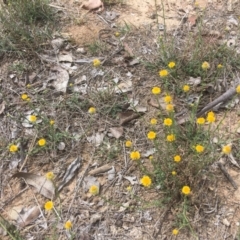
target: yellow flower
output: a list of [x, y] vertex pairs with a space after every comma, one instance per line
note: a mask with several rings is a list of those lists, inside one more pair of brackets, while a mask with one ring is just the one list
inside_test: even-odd
[[53, 210], [51, 209], [55, 206], [54, 205], [52, 201], [47, 201], [44, 206], [45, 210], [49, 210], [47, 211], [51, 210]]
[[239, 84], [236, 88], [236, 91], [239, 95], [240, 91], [240, 86]]
[[50, 125], [54, 125], [55, 123], [55, 121], [53, 120], [51, 120], [49, 121]]
[[149, 187], [152, 183], [152, 181], [150, 177], [146, 175], [144, 175], [141, 179], [140, 181], [143, 186], [145, 187]]
[[46, 173], [45, 177], [49, 180], [51, 180], [55, 177], [53, 172], [49, 172], [47, 173]]
[[207, 118], [206, 118], [209, 123], [211, 123], [215, 122], [215, 115], [212, 111], [207, 114]]
[[204, 151], [204, 147], [201, 145], [196, 145], [195, 150], [199, 153], [203, 152]]
[[69, 83], [69, 86], [72, 87], [73, 85], [73, 83]]
[[22, 100], [27, 100], [28, 99], [28, 95], [26, 94], [22, 94], [21, 96]]
[[177, 174], [176, 171], [172, 171], [172, 175], [175, 176]]
[[9, 147], [9, 151], [13, 153], [18, 151], [18, 146], [14, 144], [11, 144]]
[[29, 102], [31, 99], [29, 97], [25, 100]]
[[72, 228], [72, 223], [69, 219], [66, 223], [65, 221], [64, 227], [67, 231], [68, 230]]
[[179, 231], [178, 229], [173, 229], [172, 232], [173, 235], [178, 235]]
[[222, 148], [222, 152], [225, 154], [230, 154], [232, 149], [231, 150], [231, 146], [229, 145], [224, 146]]
[[164, 125], [167, 126], [171, 126], [172, 124], [172, 119], [168, 118], [165, 118], [164, 121]]
[[184, 85], [182, 89], [184, 92], [188, 92], [190, 89], [189, 85]]
[[31, 87], [31, 84], [27, 84], [26, 87], [29, 88]]
[[181, 156], [179, 155], [175, 155], [174, 158], [175, 163], [176, 162], [180, 162], [181, 160]]
[[129, 186], [125, 189], [130, 192], [132, 190], [132, 186]]
[[120, 36], [120, 33], [119, 32], [115, 32], [115, 36], [118, 37]]
[[43, 138], [42, 138], [38, 141], [38, 145], [41, 146], [41, 147], [46, 145], [46, 140]]
[[168, 76], [169, 73], [168, 72], [165, 68], [164, 70], [160, 70], [159, 72], [159, 76], [163, 78], [167, 76]]
[[202, 116], [201, 118], [197, 118], [196, 122], [198, 123], [196, 124], [203, 125], [205, 122], [205, 120]]
[[139, 152], [140, 151], [132, 151], [130, 154], [130, 158], [133, 160], [139, 160], [141, 156]]
[[101, 63], [99, 59], [94, 59], [93, 62], [93, 66], [96, 67], [100, 66]]
[[170, 62], [169, 61], [168, 66], [170, 69], [174, 68], [176, 64], [174, 63], [176, 62]]
[[150, 122], [152, 125], [156, 125], [157, 123], [157, 119], [153, 118], [150, 120]]
[[152, 140], [156, 138], [156, 133], [154, 131], [150, 131], [147, 136], [148, 138], [148, 139]]
[[157, 95], [161, 93], [161, 88], [157, 87], [153, 87], [152, 89], [152, 93], [155, 95]]
[[205, 70], [209, 69], [210, 67], [209, 63], [205, 61], [205, 62], [202, 63], [202, 69]]
[[190, 187], [188, 186], [183, 186], [182, 191], [183, 194], [185, 195], [189, 195], [191, 191]]
[[97, 195], [99, 192], [99, 188], [97, 187], [99, 186], [93, 185], [89, 188], [89, 192], [93, 195]]
[[153, 160], [153, 156], [151, 154], [149, 157], [149, 160]]
[[175, 135], [173, 134], [169, 134], [171, 135], [167, 135], [167, 140], [168, 142], [172, 142], [175, 141]]
[[32, 122], [36, 122], [37, 118], [35, 115], [30, 115], [29, 117], [29, 121]]
[[219, 69], [223, 68], [223, 65], [222, 64], [218, 64], [217, 67]]
[[88, 113], [92, 114], [96, 113], [96, 108], [92, 107], [90, 107], [88, 111]]
[[129, 140], [128, 140], [125, 142], [125, 146], [129, 148], [132, 147], [132, 142]]
[[172, 97], [170, 95], [166, 95], [164, 98], [165, 103], [169, 104], [170, 103], [172, 102]]
[[171, 112], [174, 111], [174, 106], [171, 104], [167, 104], [166, 106], [166, 110], [167, 112]]

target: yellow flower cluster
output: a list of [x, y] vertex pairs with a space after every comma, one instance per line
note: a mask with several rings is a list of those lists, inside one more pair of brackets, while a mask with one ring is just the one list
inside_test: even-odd
[[202, 63], [202, 69], [205, 70], [209, 69], [210, 68], [210, 64], [209, 63], [205, 61], [205, 62]]
[[90, 107], [88, 111], [88, 113], [93, 114], [97, 113], [96, 112], [96, 108], [94, 107]]
[[168, 142], [172, 142], [175, 141], [175, 135], [174, 134], [171, 134], [167, 135], [167, 140]]
[[68, 230], [72, 228], [72, 223], [69, 219], [66, 223], [65, 221], [64, 227], [67, 231]]
[[133, 160], [139, 160], [141, 156], [139, 151], [132, 151], [130, 154], [130, 158]]
[[93, 62], [93, 66], [96, 67], [100, 66], [101, 63], [99, 59], [94, 59]]
[[184, 92], [188, 92], [190, 89], [189, 85], [184, 85], [182, 89]]
[[45, 179], [51, 180], [55, 177], [53, 172], [50, 172], [46, 173], [45, 177], [47, 178]]
[[9, 147], [9, 151], [13, 153], [17, 152], [18, 150], [18, 146], [14, 144], [11, 144]]
[[152, 93], [155, 95], [157, 95], [161, 93], [161, 88], [159, 87], [153, 87], [152, 89]]
[[54, 205], [52, 201], [47, 201], [44, 206], [45, 210], [47, 210], [48, 211], [53, 209]]
[[173, 112], [174, 110], [174, 106], [171, 104], [167, 104], [166, 107], [166, 111], [169, 112]]
[[46, 140], [44, 138], [40, 138], [42, 139], [39, 139], [38, 144], [41, 148], [42, 147], [46, 145]]
[[154, 140], [156, 137], [156, 133], [154, 131], [150, 131], [147, 136], [149, 138], [147, 139]]
[[231, 146], [232, 145], [227, 145], [222, 147], [222, 151], [223, 153], [228, 155], [229, 154], [230, 154], [232, 149]]
[[172, 101], [172, 97], [170, 95], [166, 95], [164, 98], [165, 103], [170, 104]]
[[163, 78], [168, 76], [169, 74], [167, 70], [165, 69], [159, 71], [159, 76]]
[[144, 175], [141, 179], [140, 181], [143, 186], [146, 187], [150, 187], [152, 183], [152, 181], [150, 177], [146, 175]]
[[167, 126], [171, 126], [173, 122], [171, 118], [165, 118], [164, 121], [164, 125]]
[[189, 195], [191, 192], [191, 190], [189, 186], [183, 186], [182, 191], [183, 194], [185, 195]]
[[179, 155], [175, 155], [174, 158], [175, 163], [176, 162], [180, 162], [181, 160], [181, 156]]
[[215, 122], [216, 118], [215, 120], [215, 116], [214, 112], [210, 111], [212, 112], [208, 112], [207, 117], [208, 118], [206, 118], [209, 123], [211, 123]]
[[240, 86], [239, 84], [236, 88], [236, 91], [239, 95], [240, 91]]
[[205, 119], [202, 117], [198, 118], [197, 118], [196, 122], [198, 123], [196, 124], [203, 125], [205, 123]]
[[157, 119], [153, 118], [150, 120], [150, 122], [152, 125], [156, 125], [157, 123]]
[[98, 195], [99, 191], [99, 190], [98, 186], [94, 185], [92, 185], [89, 189], [89, 193], [90, 193], [95, 196], [96, 195]]
[[128, 148], [132, 147], [132, 142], [129, 140], [128, 139], [125, 143], [125, 146]]
[[176, 63], [172, 61], [173, 62], [169, 62], [168, 65], [168, 67], [171, 69], [175, 67], [176, 65]]
[[204, 151], [204, 147], [201, 145], [197, 145], [196, 144], [195, 149], [198, 153], [202, 153]]

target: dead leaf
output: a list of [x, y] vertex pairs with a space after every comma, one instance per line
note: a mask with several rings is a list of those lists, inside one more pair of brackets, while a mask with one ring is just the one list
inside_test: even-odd
[[119, 121], [120, 125], [123, 125], [131, 121], [140, 117], [142, 115], [139, 113], [137, 113], [131, 110], [129, 110], [119, 113], [119, 119], [120, 119]]
[[188, 17], [188, 21], [190, 25], [191, 26], [195, 26], [197, 21], [198, 16], [196, 15], [192, 15]]
[[0, 115], [4, 112], [5, 108], [5, 106], [6, 102], [4, 101], [3, 101], [0, 106]]
[[115, 169], [113, 165], [112, 167], [108, 172], [108, 181], [110, 181], [114, 179], [115, 177]]
[[196, 86], [200, 84], [201, 82], [201, 77], [193, 78], [195, 77], [190, 77], [188, 82], [189, 82], [190, 85]]
[[94, 10], [92, 9], [102, 8], [103, 11], [104, 7], [104, 6], [102, 1], [100, 0], [90, 0], [83, 2], [81, 6], [79, 7], [82, 8], [82, 7], [88, 10]]
[[73, 59], [71, 54], [63, 54], [58, 56], [59, 62], [67, 62], [72, 63]]
[[55, 195], [55, 188], [53, 182], [45, 178], [45, 176], [40, 176], [35, 174], [22, 172], [18, 172], [11, 177], [16, 178], [24, 178], [27, 183], [32, 186], [36, 188], [38, 192], [44, 196], [49, 199], [53, 199]]
[[68, 167], [58, 188], [57, 189], [58, 192], [60, 192], [65, 185], [76, 175], [78, 170], [79, 170], [81, 164], [81, 160], [78, 156]]
[[127, 80], [119, 84], [115, 87], [115, 92], [118, 93], [124, 93], [132, 91], [132, 82], [129, 78], [129, 80]]
[[59, 50], [64, 44], [64, 39], [60, 38], [56, 38], [58, 39], [53, 39], [51, 42], [51, 44], [54, 50]]
[[123, 176], [123, 178], [127, 179], [131, 184], [132, 185], [138, 184], [139, 183], [136, 176], [130, 177], [132, 176]]
[[103, 141], [105, 134], [106, 133], [100, 133], [96, 132], [98, 133], [92, 135], [91, 137], [87, 137], [87, 141], [92, 143], [95, 144], [96, 147], [100, 146]]
[[111, 168], [112, 170], [112, 164], [106, 164], [102, 166], [97, 168], [90, 171], [89, 170], [89, 175], [94, 175], [106, 172], [110, 170]]
[[131, 48], [129, 47], [127, 43], [123, 43], [124, 47], [124, 49], [128, 54], [130, 57], [134, 57], [134, 55]]
[[55, 71], [56, 79], [54, 80], [53, 85], [56, 90], [56, 91], [63, 92], [65, 93], [67, 89], [69, 79], [69, 75], [67, 71], [59, 66], [56, 66], [52, 69]]
[[20, 227], [24, 227], [28, 225], [36, 220], [40, 214], [40, 210], [39, 207], [35, 206], [26, 210], [23, 209], [19, 214], [18, 217], [17, 222]]
[[123, 134], [123, 127], [114, 127], [109, 129], [112, 135], [117, 139], [119, 139]]

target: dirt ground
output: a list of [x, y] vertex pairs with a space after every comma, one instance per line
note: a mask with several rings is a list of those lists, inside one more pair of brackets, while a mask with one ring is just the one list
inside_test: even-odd
[[[42, 210], [33, 215], [31, 224], [19, 228], [25, 239], [71, 239], [69, 233], [64, 230], [63, 224], [67, 219], [73, 222], [73, 231], [76, 235], [75, 239], [84, 240], [92, 239], [101, 240], [126, 239], [130, 240], [167, 239], [235, 240], [240, 239], [239, 231], [240, 219], [240, 177], [239, 168], [228, 162], [224, 165], [238, 188], [234, 188], [215, 164], [208, 167], [206, 176], [199, 182], [199, 188], [193, 191], [201, 193], [201, 198], [191, 198], [191, 209], [188, 216], [193, 232], [184, 229], [176, 236], [171, 235], [176, 223], [176, 218], [179, 208], [173, 204], [163, 205], [161, 201], [163, 194], [158, 188], [144, 190], [139, 184], [140, 175], [137, 165], [128, 160], [129, 150], [124, 147], [125, 140], [132, 139], [134, 143], [144, 154], [148, 149], [145, 140], [146, 121], [157, 114], [157, 110], [148, 104], [149, 96], [145, 93], [158, 83], [158, 74], [148, 71], [140, 62], [155, 61], [158, 56], [158, 37], [164, 33], [164, 24], [168, 34], [176, 34], [180, 31], [187, 31], [180, 36], [190, 33], [195, 25], [197, 12], [202, 11], [206, 25], [206, 42], [211, 43], [213, 32], [221, 35], [220, 41], [227, 40], [226, 28], [231, 18], [231, 31], [236, 43], [236, 52], [239, 48], [240, 3], [236, 0], [218, 1], [217, 0], [179, 1], [168, 0], [162, 1], [146, 0], [126, 1], [122, 3], [106, 5], [104, 11], [97, 13], [79, 9], [80, 2], [60, 0], [52, 2], [52, 6], [60, 11], [66, 23], [57, 38], [64, 39], [63, 45], [55, 53], [58, 59], [42, 57], [41, 65], [33, 67], [27, 78], [16, 71], [9, 70], [10, 62], [5, 61], [0, 68], [1, 89], [0, 116], [1, 121], [0, 132], [0, 146], [4, 147], [16, 139], [22, 139], [27, 152], [9, 156], [8, 151], [1, 152], [0, 169], [1, 215], [13, 225], [19, 225], [19, 219], [33, 206]], [[126, 101], [120, 94], [113, 98], [104, 96], [96, 99], [97, 94], [112, 85], [112, 79], [116, 80], [118, 84], [124, 82], [124, 88], [132, 88], [126, 92], [129, 99], [135, 99], [144, 110], [144, 117], [136, 119], [123, 127], [119, 125], [119, 119], [112, 119], [105, 105], [109, 108], [117, 102], [120, 108], [124, 108]], [[52, 170], [56, 176], [56, 185], [61, 184], [68, 169], [72, 178], [63, 188], [55, 203], [58, 214], [45, 212], [43, 207], [48, 198], [36, 190], [36, 175], [32, 181], [20, 178], [11, 178], [19, 170], [41, 176]], [[42, 120], [39, 125], [46, 121], [42, 116], [55, 120], [56, 124], [55, 130], [64, 145], [62, 149], [52, 141], [52, 148], [32, 155], [26, 155], [45, 132], [45, 128], [27, 127], [22, 124], [24, 117], [37, 106], [39, 106], [38, 115]], [[239, 104], [229, 111], [224, 121], [219, 138], [229, 135], [238, 140], [239, 134], [235, 132], [239, 125]], [[59, 94], [53, 81], [60, 78], [68, 83], [64, 94]], [[100, 187], [100, 195], [94, 196], [88, 193], [89, 182], [97, 182]], [[93, 104], [99, 106], [96, 117], [86, 116], [86, 111]], [[104, 69], [97, 70], [90, 65], [95, 58], [102, 59]], [[21, 101], [20, 97], [26, 91], [31, 98], [33, 105]], [[115, 128], [122, 133], [120, 138], [115, 138], [111, 128]], [[12, 239], [0, 228], [0, 239]], [[217, 112], [217, 119], [221, 120], [225, 110]], [[91, 170], [98, 169], [103, 166], [106, 168], [90, 175]], [[144, 157], [143, 163], [148, 166], [148, 158]], [[119, 43], [119, 38], [124, 44], [123, 50]], [[127, 186], [132, 186], [131, 192], [126, 191]], [[68, 137], [68, 141], [64, 141], [63, 134]], [[164, 7], [165, 17], [161, 14]], [[121, 36], [116, 36], [116, 32], [120, 32]], [[27, 84], [31, 84], [32, 88], [27, 88]], [[77, 98], [74, 94], [81, 92]], [[104, 144], [96, 144], [97, 140]], [[74, 167], [68, 168], [74, 162]], [[75, 166], [77, 171], [71, 171]], [[57, 66], [61, 65], [61, 71]], [[64, 83], [58, 83], [63, 87]]]

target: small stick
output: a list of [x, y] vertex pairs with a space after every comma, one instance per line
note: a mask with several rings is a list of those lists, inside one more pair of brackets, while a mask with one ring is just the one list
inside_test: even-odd
[[236, 191], [238, 188], [236, 184], [225, 168], [222, 164], [223, 163], [218, 162], [218, 166], [223, 173], [226, 178], [228, 179]]

